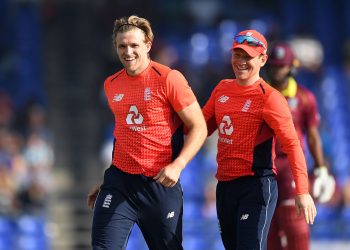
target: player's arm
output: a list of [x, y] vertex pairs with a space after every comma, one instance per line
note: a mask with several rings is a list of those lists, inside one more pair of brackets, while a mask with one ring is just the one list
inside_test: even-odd
[[268, 98], [265, 105], [263, 115], [264, 119], [272, 129], [273, 129], [281, 143], [283, 151], [287, 154], [291, 169], [296, 185], [296, 194], [295, 203], [298, 214], [303, 213], [306, 221], [309, 224], [313, 224], [316, 213], [316, 208], [312, 198], [309, 193], [308, 186], [308, 178], [305, 158], [296, 132], [294, 126], [292, 118], [286, 99], [278, 92], [272, 92]]
[[318, 128], [315, 126], [311, 126], [309, 128], [308, 127], [306, 132], [307, 138], [307, 143], [310, 153], [312, 156], [314, 160], [315, 165], [318, 166], [323, 166], [325, 165], [324, 161], [324, 157], [323, 155], [321, 138], [320, 137]]
[[305, 89], [303, 97], [303, 102], [305, 107], [303, 113], [305, 121], [304, 122], [304, 128], [306, 132], [306, 141], [310, 152], [313, 158], [316, 167], [325, 165], [322, 147], [322, 143], [318, 128], [320, 121], [320, 116], [318, 110], [316, 99], [315, 95], [309, 91]]
[[98, 195], [98, 194], [100, 191], [101, 184], [97, 184], [99, 185], [94, 186], [89, 192], [87, 196], [87, 206], [91, 209], [93, 209], [95, 204], [96, 199]]
[[158, 182], [167, 187], [171, 187], [176, 184], [183, 169], [199, 150], [203, 144], [207, 136], [207, 127], [202, 112], [194, 94], [184, 76], [178, 70], [172, 70], [168, 75], [166, 81], [166, 91], [168, 99], [172, 107], [177, 113], [187, 129], [187, 136], [184, 145], [177, 158], [173, 162], [161, 169], [159, 173], [153, 178]]
[[161, 170], [154, 178], [158, 182], [162, 184], [167, 187], [173, 187], [177, 182], [179, 178], [181, 172], [189, 162], [195, 155], [199, 150], [203, 144], [207, 136], [207, 131], [206, 124], [199, 105], [197, 101], [195, 102], [179, 112], [178, 113], [179, 116], [188, 130], [188, 131], [184, 145], [178, 157], [170, 164]]
[[305, 91], [304, 99], [305, 103], [305, 112], [304, 110], [305, 121], [306, 139], [309, 150], [314, 160], [314, 170], [313, 172], [314, 178], [312, 190], [313, 196], [320, 202], [328, 202], [332, 197], [335, 191], [335, 180], [333, 176], [329, 174], [328, 168], [325, 164], [323, 152], [322, 148], [322, 144], [321, 137], [319, 133], [318, 127], [320, 120], [320, 116], [318, 110], [316, 99], [315, 95], [309, 91]]
[[327, 202], [331, 199], [335, 191], [335, 180], [333, 176], [329, 174], [328, 168], [325, 164], [324, 160], [321, 137], [320, 137], [318, 129], [316, 126], [311, 126], [306, 130], [308, 148], [314, 160], [315, 165], [314, 172], [314, 180], [312, 190], [313, 195], [318, 201], [322, 203]]

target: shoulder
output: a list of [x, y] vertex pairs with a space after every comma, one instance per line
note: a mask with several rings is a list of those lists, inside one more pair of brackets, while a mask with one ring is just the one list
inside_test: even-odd
[[298, 85], [297, 92], [297, 96], [298, 94], [300, 98], [305, 104], [310, 105], [316, 102], [316, 97], [314, 93], [310, 90], [304, 86], [299, 84]]
[[160, 77], [167, 77], [167, 76], [172, 69], [169, 67], [160, 63], [153, 61], [151, 61], [151, 65], [150, 70], [154, 72], [155, 73]]
[[298, 86], [297, 91], [302, 94], [304, 94], [309, 96], [312, 95], [310, 96], [315, 96], [313, 92], [304, 86], [300, 84], [296, 85]]
[[282, 104], [287, 104], [287, 101], [283, 94], [281, 93], [269, 84], [267, 83], [263, 80], [261, 80], [261, 81], [257, 86], [257, 92], [258, 90], [261, 94], [261, 95], [265, 101], [266, 105], [268, 103], [278, 105], [284, 103]]
[[262, 79], [261, 79], [259, 83], [257, 85], [257, 90], [267, 97], [269, 97], [271, 95], [276, 95], [280, 96], [284, 98], [282, 94], [277, 90], [269, 84]]
[[216, 86], [214, 90], [232, 89], [232, 85], [237, 81], [234, 79], [222, 79]]
[[122, 76], [125, 72], [125, 69], [124, 68], [119, 71], [109, 76], [105, 79], [105, 84], [108, 84], [116, 80]]
[[181, 82], [183, 82], [187, 84], [187, 81], [184, 75], [179, 71], [175, 69], [173, 69], [165, 65], [152, 61], [152, 64], [150, 68], [150, 71], [154, 71], [152, 72], [153, 74], [155, 73], [157, 78], [158, 77], [164, 80], [169, 84], [173, 84]]

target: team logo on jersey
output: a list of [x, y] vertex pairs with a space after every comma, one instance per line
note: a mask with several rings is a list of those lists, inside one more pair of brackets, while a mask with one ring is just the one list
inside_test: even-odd
[[113, 98], [113, 102], [117, 102], [121, 101], [124, 95], [125, 94], [116, 94]]
[[130, 125], [133, 124], [142, 124], [143, 120], [143, 116], [139, 113], [137, 108], [134, 104], [133, 106], [131, 106], [129, 110], [129, 114], [128, 114], [126, 119], [126, 123]]
[[109, 208], [112, 200], [112, 196], [113, 195], [110, 194], [106, 195], [106, 196], [103, 203], [102, 207], [107, 208]]
[[150, 87], [146, 87], [144, 91], [144, 100], [147, 101], [151, 100], [151, 91]]
[[[142, 115], [139, 112], [136, 106], [134, 105], [132, 105], [129, 110], [129, 113], [126, 118], [126, 123], [129, 125], [138, 125], [142, 124], [144, 119]], [[130, 129], [134, 131], [142, 131], [146, 130], [146, 127], [144, 126], [130, 126]]]
[[219, 97], [218, 101], [222, 103], [224, 103], [230, 98], [227, 96], [223, 95]]
[[[233, 131], [233, 126], [230, 117], [225, 115], [222, 120], [219, 126], [219, 130], [220, 134], [227, 135], [231, 135]], [[233, 140], [231, 139], [226, 138], [222, 137], [219, 136], [218, 140], [223, 143], [229, 144], [233, 144]]]
[[231, 135], [233, 131], [233, 127], [230, 117], [225, 115], [222, 120], [219, 126], [219, 130], [221, 134], [230, 135]]
[[245, 106], [243, 106], [241, 111], [243, 112], [247, 112], [249, 109], [251, 105], [251, 101], [252, 102], [249, 98], [248, 100], [246, 100], [245, 104], [243, 105]]

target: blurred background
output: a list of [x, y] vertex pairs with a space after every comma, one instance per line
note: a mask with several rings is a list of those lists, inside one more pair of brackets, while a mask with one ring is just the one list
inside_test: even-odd
[[[350, 249], [350, 133], [348, 128], [350, 105], [347, 99], [350, 95], [350, 1], [346, 0], [221, 0], [127, 0], [0, 0], [0, 250], [61, 250], [90, 249], [90, 237], [92, 213], [86, 206], [86, 196], [89, 190], [102, 179], [104, 169], [109, 166], [111, 158], [113, 118], [107, 107], [103, 92], [103, 79], [122, 68], [112, 48], [111, 37], [114, 19], [133, 14], [150, 19], [155, 35], [155, 40], [151, 53], [153, 59], [184, 72], [202, 106], [216, 85], [222, 78], [232, 78], [229, 50], [234, 36], [239, 30], [251, 28], [257, 29], [271, 41], [284, 40], [289, 41], [302, 65], [298, 69], [297, 80], [316, 94], [322, 119], [321, 130], [325, 155], [337, 182], [337, 192], [328, 204], [318, 204], [318, 218], [311, 228], [312, 238], [312, 249]], [[223, 250], [218, 231], [215, 207], [215, 134], [207, 142], [183, 173], [181, 179], [184, 190], [184, 249], [189, 250]], [[128, 250], [147, 249], [139, 230], [135, 227], [130, 237]], [[312, 158], [307, 154], [309, 166], [313, 166]]]

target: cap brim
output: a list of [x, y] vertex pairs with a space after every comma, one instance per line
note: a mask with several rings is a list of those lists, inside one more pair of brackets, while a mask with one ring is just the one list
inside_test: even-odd
[[237, 49], [242, 49], [247, 53], [248, 53], [249, 56], [254, 57], [255, 57], [261, 54], [261, 53], [250, 46], [248, 45], [242, 44], [238, 44], [234, 46], [233, 45], [232, 50]]

